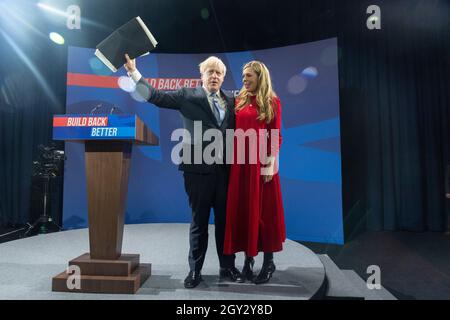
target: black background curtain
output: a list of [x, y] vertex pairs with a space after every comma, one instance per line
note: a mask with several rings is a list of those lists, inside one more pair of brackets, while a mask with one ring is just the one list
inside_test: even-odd
[[[52, 114], [65, 113], [65, 102], [66, 86], [65, 82], [67, 51], [67, 47], [53, 45], [49, 42], [46, 22], [30, 18], [37, 13], [36, 8], [30, 7], [30, 1], [13, 2], [16, 9], [15, 14], [28, 23], [28, 27], [21, 23], [16, 19], [11, 19], [7, 21], [5, 17], [9, 13], [3, 11], [4, 15], [0, 21], [0, 153], [0, 226], [22, 225], [28, 222], [32, 223], [43, 212], [43, 201], [40, 194], [42, 190], [42, 181], [33, 177], [33, 161], [38, 159], [39, 154], [38, 145], [49, 145], [52, 141]], [[53, 216], [58, 215], [55, 211], [61, 208], [60, 202], [62, 187], [61, 183], [56, 184], [52, 181], [53, 191], [51, 201], [58, 200], [56, 205], [50, 206], [49, 211]], [[12, 29], [10, 24], [12, 20], [15, 24]], [[60, 142], [56, 146], [64, 148]], [[31, 25], [36, 29], [32, 30]]]
[[353, 164], [357, 168], [347, 186], [348, 196], [363, 200], [368, 227], [373, 230], [441, 231], [446, 228], [446, 207], [444, 187], [445, 165], [450, 163], [450, 146], [449, 131], [450, 121], [449, 98], [449, 23], [448, 14], [450, 10], [448, 1], [399, 1], [359, 2], [358, 6], [362, 12], [370, 4], [378, 4], [382, 11], [381, 23], [382, 29], [373, 31], [363, 28], [365, 18], [347, 19], [355, 9], [354, 2], [344, 1], [345, 5], [338, 8], [342, 23], [338, 33], [342, 52], [339, 68], [340, 72], [341, 113], [343, 117], [344, 128], [343, 143], [344, 149], [343, 162], [345, 183], [346, 169], [351, 172]]
[[[102, 27], [84, 24], [81, 29], [67, 38], [69, 45], [93, 47], [114, 29], [134, 16], [140, 15], [150, 26], [159, 42], [157, 52], [213, 52], [261, 49], [318, 40], [338, 36], [342, 149], [343, 201], [345, 219], [352, 219], [372, 230], [443, 231], [446, 227], [446, 217], [449, 209], [444, 197], [444, 183], [445, 165], [450, 163], [449, 56], [449, 1], [439, 0], [358, 1], [354, 0], [280, 1], [178, 1], [172, 0], [153, 2], [133, 0], [127, 1], [80, 1], [82, 16], [98, 22]], [[37, 145], [51, 142], [51, 115], [65, 112], [66, 46], [59, 47], [38, 36], [32, 43], [10, 36], [31, 60], [53, 93], [49, 95], [42, 82], [5, 39], [1, 33], [0, 120], [0, 215], [2, 224], [24, 223], [30, 220], [31, 165], [37, 154]], [[366, 8], [374, 4], [381, 8], [381, 30], [368, 30]], [[43, 20], [38, 27], [44, 29], [49, 28]], [[207, 9], [207, 18], [201, 18], [201, 11]], [[72, 3], [61, 1], [62, 8]]]

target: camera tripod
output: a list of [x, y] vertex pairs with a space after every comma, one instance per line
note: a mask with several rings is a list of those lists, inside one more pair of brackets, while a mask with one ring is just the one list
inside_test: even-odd
[[51, 216], [47, 214], [48, 203], [49, 201], [49, 195], [50, 183], [51, 175], [49, 174], [40, 176], [44, 179], [44, 185], [43, 208], [43, 212], [39, 218], [32, 224], [28, 223], [28, 230], [24, 233], [24, 237], [34, 234], [43, 234], [54, 231], [60, 231], [62, 228], [55, 222], [53, 220]]

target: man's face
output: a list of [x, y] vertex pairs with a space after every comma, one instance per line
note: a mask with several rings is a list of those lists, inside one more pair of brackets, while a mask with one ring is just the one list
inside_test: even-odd
[[219, 91], [224, 80], [224, 75], [222, 71], [218, 68], [214, 66], [212, 66], [207, 68], [203, 74], [201, 75], [201, 79], [204, 87], [211, 93]]

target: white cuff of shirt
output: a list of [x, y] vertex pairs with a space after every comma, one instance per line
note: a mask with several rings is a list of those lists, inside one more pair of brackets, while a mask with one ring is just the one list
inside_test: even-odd
[[132, 78], [135, 83], [136, 83], [140, 80], [142, 76], [138, 70], [137, 69], [135, 70], [134, 71], [130, 73], [131, 72], [127, 72], [128, 76]]

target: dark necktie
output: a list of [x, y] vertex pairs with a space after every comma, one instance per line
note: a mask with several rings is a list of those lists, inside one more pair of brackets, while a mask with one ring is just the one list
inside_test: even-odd
[[219, 125], [219, 127], [222, 123], [225, 115], [225, 110], [223, 110], [220, 106], [217, 95], [216, 93], [212, 93], [211, 96], [212, 97], [214, 114]]

